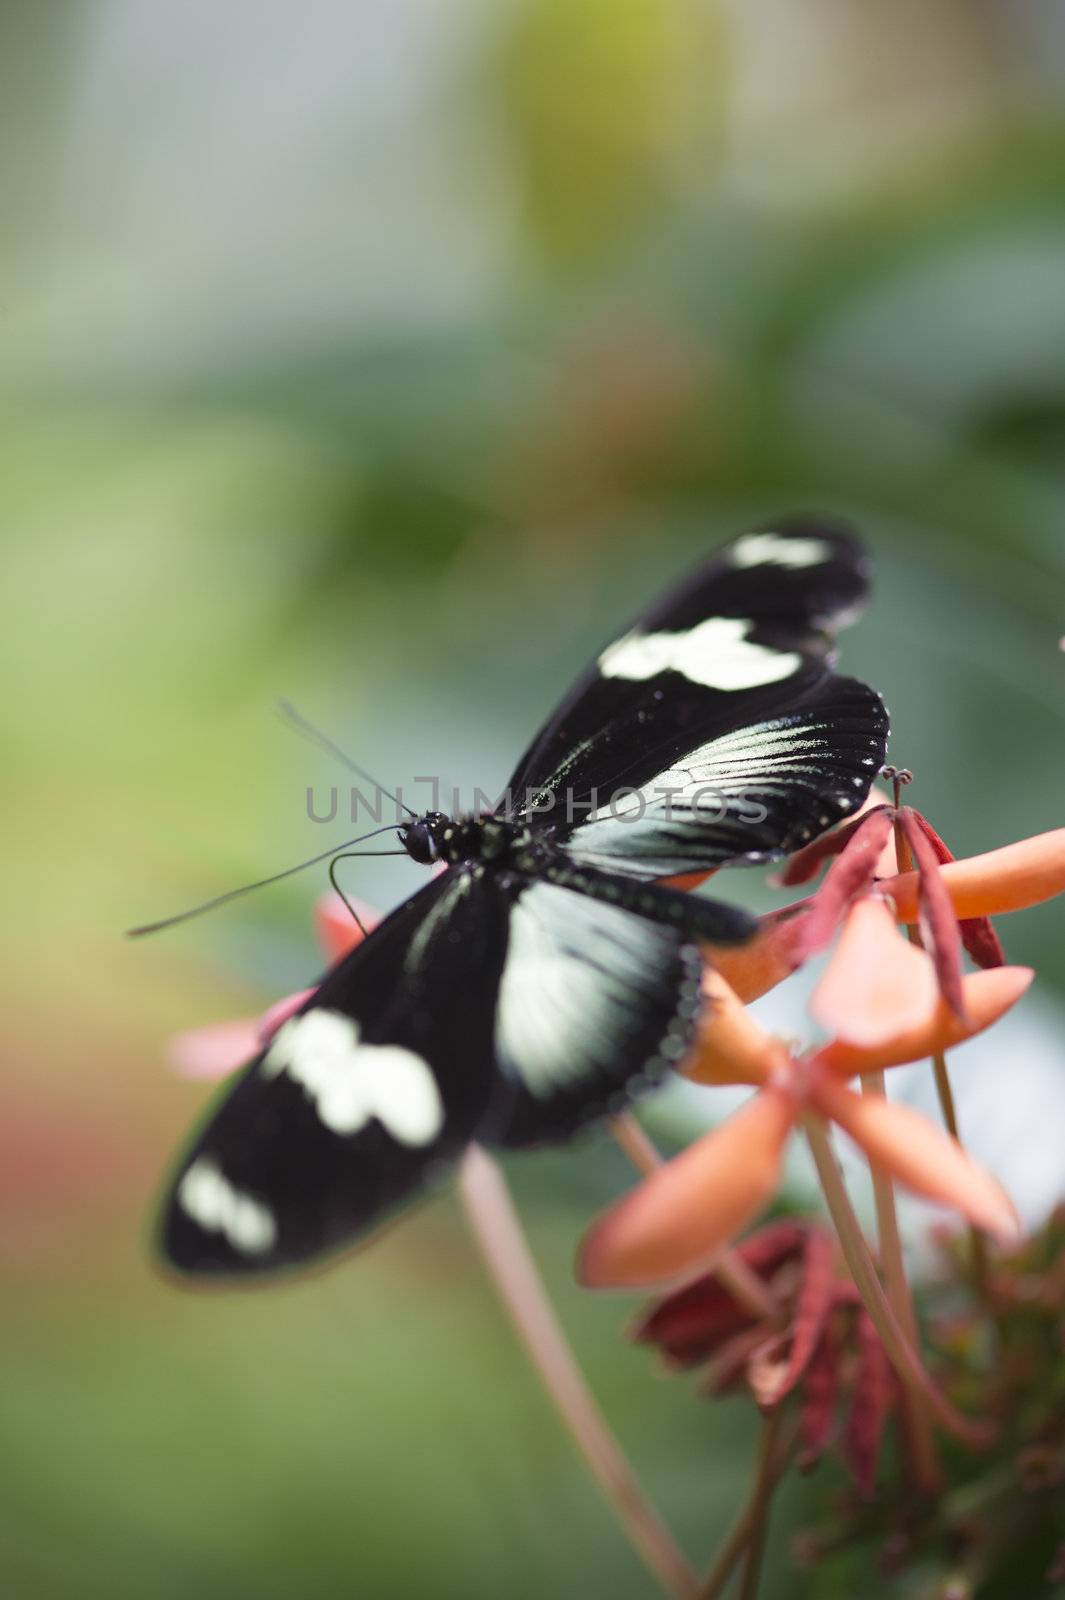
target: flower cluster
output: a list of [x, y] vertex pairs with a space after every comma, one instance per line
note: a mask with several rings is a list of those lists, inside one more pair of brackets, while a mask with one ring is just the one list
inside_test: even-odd
[[[992, 1024], [1021, 997], [1033, 977], [1031, 969], [995, 964], [963, 976], [959, 953], [962, 943], [988, 964], [1003, 958], [988, 916], [1035, 903], [1065, 889], [1065, 828], [969, 861], [940, 863], [949, 853], [911, 808], [876, 806], [792, 862], [783, 879], [790, 882], [836, 851], [836, 857], [819, 890], [805, 902], [767, 916], [756, 940], [738, 950], [716, 951], [705, 978], [709, 1017], [684, 1071], [696, 1083], [751, 1083], [758, 1091], [737, 1113], [654, 1172], [593, 1224], [581, 1246], [578, 1269], [582, 1282], [595, 1287], [644, 1287], [681, 1280], [712, 1265], [715, 1257], [768, 1202], [778, 1183], [784, 1146], [797, 1125], [812, 1114], [836, 1123], [864, 1150], [871, 1164], [919, 1195], [954, 1207], [975, 1226], [1005, 1241], [1017, 1234], [1014, 1210], [998, 1183], [967, 1156], [956, 1139], [911, 1109], [876, 1095], [854, 1093], [846, 1080], [943, 1053]], [[827, 944], [840, 931], [831, 961], [811, 1000], [811, 1014], [832, 1037], [799, 1055], [763, 1030], [743, 1003], [767, 991]], [[914, 848], [916, 869], [899, 874], [883, 855], [895, 827]], [[924, 925], [927, 950], [900, 932], [898, 923]]]
[[[995, 1177], [970, 1158], [959, 1141], [945, 1057], [954, 1047], [994, 1024], [1028, 989], [1032, 969], [1008, 965], [990, 919], [1065, 891], [1065, 828], [957, 862], [925, 817], [898, 802], [903, 773], [896, 778], [894, 804], [874, 795], [858, 815], [791, 858], [778, 881], [805, 884], [827, 865], [821, 884], [808, 898], [762, 918], [758, 935], [743, 948], [707, 950], [705, 1019], [682, 1071], [695, 1085], [749, 1085], [754, 1092], [738, 1111], [664, 1163], [629, 1117], [613, 1128], [644, 1176], [591, 1224], [578, 1250], [577, 1276], [588, 1287], [653, 1290], [659, 1296], [639, 1314], [632, 1336], [657, 1350], [671, 1370], [696, 1371], [705, 1397], [747, 1390], [766, 1419], [751, 1497], [707, 1578], [699, 1581], [641, 1491], [587, 1390], [551, 1312], [499, 1171], [483, 1153], [472, 1152], [460, 1170], [460, 1193], [502, 1298], [588, 1465], [646, 1560], [672, 1594], [712, 1600], [744, 1561], [743, 1594], [754, 1594], [769, 1499], [788, 1464], [809, 1468], [838, 1447], [854, 1482], [854, 1507], [838, 1499], [829, 1520], [803, 1546], [810, 1561], [870, 1537], [881, 1539], [881, 1564], [900, 1563], [920, 1545], [924, 1558], [948, 1562], [940, 1595], [974, 1592], [950, 1586], [957, 1551], [975, 1574], [997, 1563], [1001, 1527], [1018, 1528], [1046, 1570], [1065, 1558], [1047, 1538], [1048, 1507], [1065, 1482], [1065, 1440], [1060, 1423], [1060, 1357], [1065, 1330], [1065, 1239], [1060, 1216], [1034, 1241], [1021, 1242], [1014, 1207]], [[971, 1304], [932, 1325], [937, 1377], [926, 1368], [894, 1211], [894, 1185], [951, 1208], [971, 1225], [966, 1247], [947, 1245]], [[280, 1001], [262, 1017], [196, 1029], [172, 1041], [172, 1061], [187, 1075], [217, 1077], [253, 1055], [313, 991]], [[831, 945], [833, 950], [808, 1007], [821, 1038], [803, 1049], [769, 1034], [748, 1005]], [[774, 1196], [788, 1140], [801, 1131], [810, 1143], [834, 1229], [787, 1217], [743, 1235]], [[952, 1518], [932, 1426], [979, 1450], [998, 1438], [1005, 1455], [966, 1491], [986, 1495], [990, 1520]], [[877, 1201], [878, 1245], [870, 1248], [850, 1204], [831, 1149], [830, 1128], [841, 1128], [868, 1159]], [[885, 1072], [930, 1057], [946, 1128], [886, 1096]], [[364, 936], [339, 895], [329, 895], [315, 909], [319, 940], [333, 961]], [[883, 1503], [877, 1465], [891, 1417], [899, 1420], [897, 1494]], [[932, 1535], [926, 1536], [932, 1507], [943, 1505]]]
[[657, 1347], [671, 1370], [701, 1369], [700, 1389], [716, 1398], [746, 1385], [763, 1411], [771, 1411], [795, 1396], [799, 1402], [797, 1443], [801, 1468], [813, 1468], [830, 1443], [844, 1388], [850, 1393], [843, 1437], [844, 1456], [862, 1495], [872, 1494], [880, 1442], [890, 1414], [897, 1404], [899, 1387], [878, 1334], [853, 1282], [841, 1269], [837, 1240], [826, 1228], [788, 1218], [772, 1223], [744, 1239], [734, 1255], [768, 1292], [762, 1307], [740, 1297], [719, 1275], [707, 1274], [660, 1300], [642, 1314], [632, 1330], [635, 1341]]

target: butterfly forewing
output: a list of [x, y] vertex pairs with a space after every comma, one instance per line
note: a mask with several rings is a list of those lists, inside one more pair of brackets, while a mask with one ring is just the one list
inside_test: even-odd
[[888, 721], [880, 697], [859, 682], [830, 675], [799, 707], [712, 737], [685, 754], [643, 787], [616, 794], [567, 831], [566, 848], [574, 860], [655, 877], [690, 871], [715, 869], [731, 861], [762, 861], [791, 852], [859, 807], [883, 761]]
[[506, 903], [481, 875], [458, 868], [443, 875], [403, 905], [329, 974], [309, 1004], [286, 1024], [226, 1093], [179, 1166], [163, 1209], [160, 1244], [165, 1260], [184, 1273], [244, 1274], [275, 1271], [349, 1244], [423, 1187], [458, 1154], [482, 1121], [496, 1082], [493, 1041], [495, 991], [506, 947]]
[[[659, 807], [653, 839], [616, 829], [609, 849], [601, 828], [592, 858], [607, 856], [619, 867], [628, 853], [632, 871], [673, 873], [779, 854], [808, 826], [814, 833], [834, 823], [864, 797], [885, 753], [886, 715], [878, 696], [862, 684], [832, 678], [834, 633], [857, 614], [867, 593], [867, 562], [860, 542], [845, 530], [821, 521], [793, 520], [737, 538], [700, 567], [601, 653], [527, 751], [507, 790], [511, 806], [564, 840], [610, 806], [622, 813], [627, 790], [657, 804], [656, 788], [676, 790], [684, 812], [684, 790], [712, 790], [720, 777], [719, 802], [704, 792], [692, 826], [664, 827]], [[740, 779], [751, 777], [751, 804], [743, 806]], [[759, 810], [767, 810], [760, 832], [745, 825]]]

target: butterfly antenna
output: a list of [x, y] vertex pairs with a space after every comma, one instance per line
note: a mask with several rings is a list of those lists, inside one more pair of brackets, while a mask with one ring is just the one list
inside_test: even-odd
[[[388, 824], [369, 833], [347, 841], [283, 871], [232, 890], [173, 916], [147, 924], [137, 926], [127, 930], [127, 937], [139, 937], [156, 932], [194, 918], [255, 890], [280, 881], [324, 860], [330, 859], [349, 847], [394, 829], [394, 824]], [[366, 855], [391, 855], [406, 854], [404, 850], [375, 852], [357, 852]]]
[[357, 763], [326, 734], [311, 723], [286, 698], [280, 698], [277, 703], [277, 712], [282, 721], [292, 730], [332, 755], [350, 770], [362, 778], [411, 817], [416, 817], [417, 813], [403, 802], [400, 797], [384, 788], [367, 770]]

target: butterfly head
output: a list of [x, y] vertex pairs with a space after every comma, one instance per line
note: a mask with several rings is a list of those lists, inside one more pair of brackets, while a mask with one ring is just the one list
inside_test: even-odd
[[444, 832], [452, 826], [451, 819], [440, 811], [430, 811], [415, 819], [402, 825], [398, 831], [401, 844], [414, 861], [423, 865], [434, 865], [443, 858]]

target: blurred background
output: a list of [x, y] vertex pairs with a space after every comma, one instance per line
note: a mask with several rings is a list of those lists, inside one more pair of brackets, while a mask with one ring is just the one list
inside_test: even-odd
[[[603, 1509], [521, 1359], [447, 1195], [422, 1208], [362, 1256], [312, 1280], [257, 1294], [183, 1294], [154, 1276], [144, 1238], [157, 1181], [208, 1093], [166, 1067], [166, 1041], [177, 1029], [257, 1011], [319, 970], [309, 910], [325, 879], [319, 869], [147, 944], [123, 944], [121, 929], [285, 866], [347, 835], [309, 819], [305, 800], [346, 776], [279, 726], [272, 705], [284, 693], [390, 784], [428, 774], [493, 791], [574, 670], [656, 588], [724, 536], [786, 510], [823, 508], [858, 520], [880, 570], [876, 608], [845, 641], [844, 664], [882, 688], [894, 713], [893, 757], [919, 774], [914, 797], [961, 854], [1060, 823], [1065, 723], [1065, 12], [1048, 0], [389, 0], [3, 1], [0, 18], [0, 503], [4, 535], [5, 971], [3, 1428], [8, 1471], [0, 1528], [5, 1593], [22, 1600], [79, 1595], [327, 1600], [346, 1595], [650, 1597], [655, 1591]], [[743, 1403], [707, 1406], [624, 1343], [631, 1303], [577, 1292], [569, 1265], [584, 1220], [629, 1180], [621, 1156], [599, 1140], [510, 1164], [534, 1244], [597, 1394], [692, 1557], [708, 1555], [740, 1503], [754, 1423]], [[1003, 927], [1008, 953], [1041, 973], [1021, 1020], [958, 1056], [962, 1121], [1034, 1218], [1059, 1182], [1065, 962], [1060, 913], [1045, 907]], [[781, 1498], [765, 1594], [853, 1595], [845, 1567], [794, 1577], [787, 1544], [825, 1486], [796, 1483]], [[420, 881], [405, 860], [349, 866], [351, 892], [386, 908]], [[676, 1096], [651, 1121], [666, 1144], [725, 1102]], [[730, 873], [728, 891], [769, 904], [764, 884]]]

